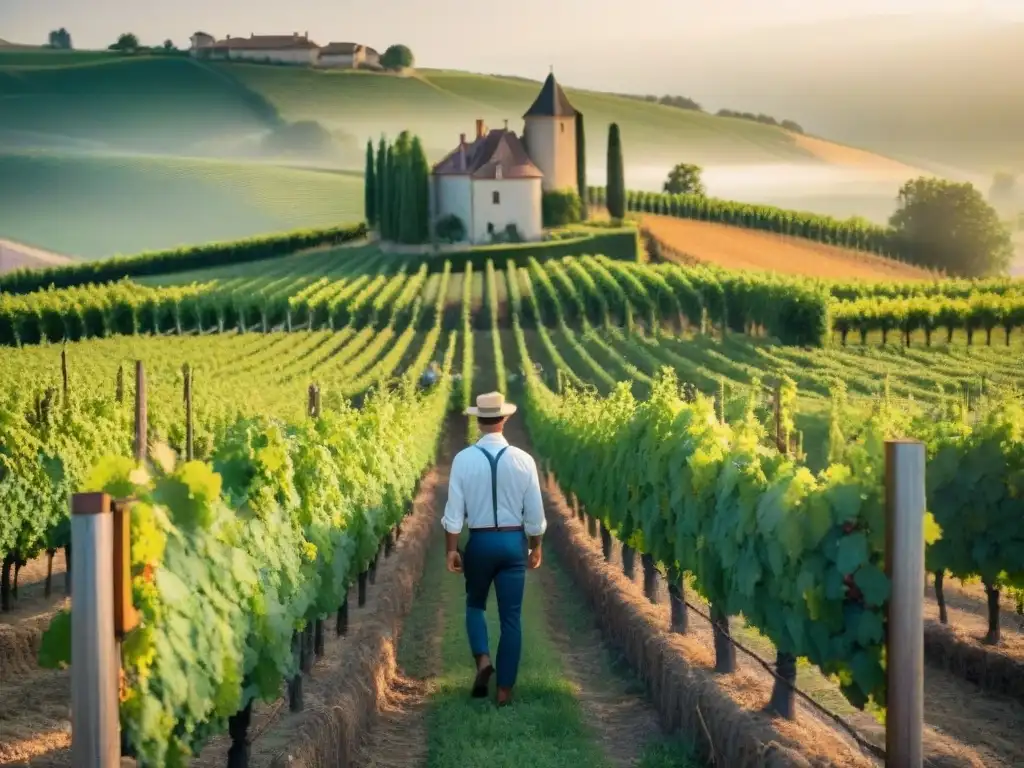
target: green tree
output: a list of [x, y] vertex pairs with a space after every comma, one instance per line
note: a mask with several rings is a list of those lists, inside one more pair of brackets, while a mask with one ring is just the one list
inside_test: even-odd
[[901, 189], [898, 197], [899, 207], [890, 219], [894, 242], [899, 253], [914, 263], [944, 270], [949, 274], [970, 277], [981, 277], [1005, 272], [1012, 258], [1013, 249], [1010, 234], [1000, 221], [996, 211], [973, 185], [932, 178], [922, 177], [908, 181]]
[[387, 151], [387, 161], [385, 165], [384, 178], [388, 179], [384, 187], [384, 207], [381, 218], [381, 237], [385, 240], [394, 240], [394, 223], [397, 219], [395, 200], [398, 190], [395, 185], [394, 168], [394, 161], [395, 151], [394, 144], [388, 144]]
[[132, 53], [138, 50], [140, 45], [138, 37], [132, 33], [123, 33], [118, 38], [116, 42], [111, 46], [111, 49], [127, 53]]
[[390, 212], [389, 231], [391, 240], [400, 241], [400, 230], [402, 215], [402, 206], [404, 190], [403, 157], [409, 150], [410, 136], [408, 131], [402, 131], [396, 140], [389, 155], [389, 200]]
[[609, 128], [607, 155], [607, 194], [606, 205], [612, 218], [619, 220], [624, 219], [626, 207], [626, 192], [624, 180], [624, 171], [622, 147], [619, 127], [616, 123], [612, 123]]
[[371, 227], [375, 226], [377, 222], [377, 198], [376, 165], [372, 140], [368, 140], [366, 147], [366, 162], [364, 178], [364, 207], [367, 224]]
[[63, 27], [58, 30], [50, 31], [48, 38], [48, 47], [61, 50], [72, 50], [72, 41], [70, 33]]
[[586, 152], [584, 117], [582, 113], [577, 113], [575, 129], [576, 133], [577, 191], [581, 202], [580, 209], [580, 218], [585, 221], [588, 217], [587, 204]]
[[706, 190], [702, 181], [702, 168], [694, 164], [679, 163], [671, 170], [663, 187], [663, 192], [671, 194], [690, 194], [702, 196], [706, 196]]
[[377, 228], [383, 239], [385, 222], [388, 215], [387, 202], [387, 166], [386, 168], [388, 145], [386, 139], [382, 134], [377, 149], [375, 182], [376, 186], [376, 198], [375, 213]]
[[397, 44], [388, 47], [380, 59], [381, 64], [385, 69], [395, 70], [412, 68], [414, 65], [414, 56], [410, 48], [405, 45]]
[[420, 138], [417, 136], [413, 138], [411, 150], [411, 162], [416, 192], [417, 218], [416, 242], [421, 243], [427, 242], [430, 238], [430, 167]]
[[415, 173], [413, 168], [412, 153], [411, 149], [402, 153], [400, 159], [399, 168], [401, 197], [399, 229], [399, 241], [405, 244], [413, 244], [419, 242], [419, 214], [418, 187]]
[[163, 50], [169, 53], [177, 50], [177, 49], [173, 41], [169, 39], [166, 39], [163, 44]]

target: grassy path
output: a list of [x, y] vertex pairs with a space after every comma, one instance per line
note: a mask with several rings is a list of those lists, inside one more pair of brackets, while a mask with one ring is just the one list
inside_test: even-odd
[[[442, 535], [439, 526], [415, 606], [404, 627], [397, 655], [403, 676], [389, 698], [390, 704], [361, 753], [361, 768], [381, 768], [400, 765], [427, 768], [463, 768], [467, 766], [553, 768], [586, 766], [590, 768], [693, 766], [687, 745], [663, 736], [641, 686], [603, 646], [594, 623], [570, 579], [549, 553], [541, 569], [528, 573], [523, 612], [523, 656], [512, 706], [498, 711], [492, 697], [480, 701], [468, 697], [474, 671], [464, 631], [464, 580], [444, 570]], [[496, 653], [498, 636], [497, 606], [492, 593], [487, 610], [492, 653]], [[436, 499], [436, 516], [440, 518], [446, 494], [441, 490]], [[524, 445], [520, 424], [509, 436], [517, 444]], [[465, 432], [453, 423], [455, 433]]]

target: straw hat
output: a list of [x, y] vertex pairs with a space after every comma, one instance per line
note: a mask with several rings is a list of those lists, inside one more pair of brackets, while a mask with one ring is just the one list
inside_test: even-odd
[[470, 407], [465, 411], [466, 415], [487, 418], [493, 418], [509, 416], [516, 412], [517, 406], [511, 403], [505, 402], [504, 395], [499, 392], [492, 392], [477, 396], [475, 407]]

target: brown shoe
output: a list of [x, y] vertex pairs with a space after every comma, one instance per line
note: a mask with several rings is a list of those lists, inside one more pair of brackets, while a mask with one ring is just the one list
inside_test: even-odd
[[511, 703], [512, 689], [500, 687], [497, 690], [497, 704], [498, 708], [507, 706]]
[[474, 698], [485, 698], [487, 695], [489, 682], [491, 677], [494, 672], [494, 668], [491, 664], [487, 663], [484, 667], [479, 667], [472, 687], [471, 696]]

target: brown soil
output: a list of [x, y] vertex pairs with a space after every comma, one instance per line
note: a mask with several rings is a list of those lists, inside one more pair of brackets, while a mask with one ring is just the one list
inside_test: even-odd
[[70, 718], [70, 675], [68, 671], [33, 669], [13, 677], [4, 675], [0, 693], [0, 765], [28, 765], [30, 759], [39, 756], [67, 753], [70, 748], [71, 727]]
[[[413, 677], [407, 669], [400, 669], [378, 705], [377, 721], [361, 745], [353, 762], [354, 768], [419, 768], [427, 763], [427, 737], [426, 716], [428, 699], [433, 690], [433, 677], [441, 666], [441, 642], [443, 638], [444, 606], [438, 598], [429, 617], [421, 626], [406, 627], [410, 633], [402, 638], [402, 645], [414, 650], [415, 666], [422, 678]], [[437, 479], [433, 499], [435, 517], [447, 501], [447, 484], [451, 458], [462, 447], [460, 435], [466, 433], [462, 419], [452, 419], [447, 436], [447, 459], [436, 470]], [[431, 551], [442, 546], [443, 537], [440, 527], [435, 524], [430, 535]]]
[[12, 601], [12, 611], [0, 613], [0, 679], [6, 681], [16, 676], [35, 670], [40, 638], [56, 612], [68, 604], [68, 600], [65, 596], [65, 578], [66, 570], [63, 551], [59, 551], [54, 558], [51, 596], [44, 595], [47, 559], [44, 555], [29, 562], [19, 573], [19, 587], [18, 598]]
[[575, 685], [580, 703], [588, 722], [601, 724], [592, 734], [613, 767], [628, 768], [635, 765], [645, 746], [661, 734], [658, 714], [643, 696], [642, 691], [631, 690], [623, 681], [611, 673], [599, 629], [593, 628], [583, 633], [575, 631], [570, 638], [559, 610], [567, 598], [550, 568], [541, 567], [540, 576], [544, 591], [545, 606], [551, 637], [563, 656], [566, 675]]
[[[948, 576], [944, 579], [943, 588], [949, 622], [952, 626], [969, 628], [981, 635], [986, 634], [988, 614], [987, 601], [984, 585], [979, 582], [962, 583]], [[1003, 640], [1008, 648], [1020, 649], [1019, 655], [1024, 658], [1024, 638], [1020, 637], [1024, 630], [1024, 615], [1016, 613], [1016, 606], [1007, 591], [1003, 590], [1000, 595], [1000, 624], [1003, 634]], [[932, 617], [927, 611], [932, 610], [937, 621], [938, 607], [935, 599], [934, 578], [930, 573], [927, 578], [926, 591], [926, 615]]]
[[989, 692], [1006, 696], [1024, 706], [1024, 618], [1017, 614], [1011, 600], [1005, 594], [1001, 596], [1000, 616], [1001, 642], [997, 647], [984, 642], [988, 627], [987, 597], [981, 584], [963, 585], [948, 579], [944, 585], [948, 618], [948, 625], [939, 624], [933, 581], [930, 577], [925, 603], [925, 650], [927, 663], [977, 685]]
[[656, 239], [697, 261], [715, 264], [729, 269], [778, 272], [831, 279], [900, 280], [927, 280], [933, 277], [925, 270], [872, 254], [819, 243], [806, 239], [735, 227], [723, 224], [648, 214], [639, 216], [644, 228], [650, 231]]

